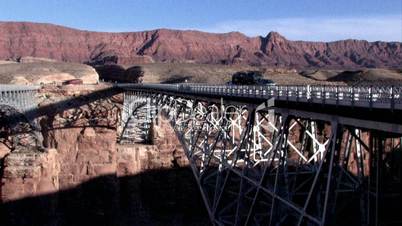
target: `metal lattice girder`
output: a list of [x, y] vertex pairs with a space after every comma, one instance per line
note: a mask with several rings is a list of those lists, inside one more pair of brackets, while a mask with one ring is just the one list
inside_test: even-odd
[[119, 143], [148, 143], [150, 140], [150, 134], [149, 134], [152, 123], [156, 115], [156, 107], [153, 99], [149, 97], [143, 97], [139, 96], [134, 92], [129, 92], [124, 94], [124, 102], [123, 104], [121, 125], [119, 129]]
[[[168, 118], [184, 148], [213, 224], [218, 225], [375, 225], [402, 224], [401, 215], [396, 211], [401, 209], [402, 171], [401, 162], [401, 120], [396, 115], [402, 108], [401, 87], [279, 86], [218, 86], [189, 84], [161, 85], [152, 84], [142, 85], [116, 85], [127, 90], [122, 114], [121, 141], [145, 142], [159, 111]], [[35, 87], [0, 86], [0, 102], [28, 115], [34, 111], [31, 92], [35, 92]]]
[[[307, 117], [304, 111], [285, 111], [275, 107], [263, 107], [251, 104], [225, 104], [223, 100], [209, 102], [208, 99], [188, 98], [167, 93], [137, 91], [136, 95], [138, 100], [142, 98], [152, 98], [147, 104], [153, 103], [163, 115], [168, 118], [186, 153], [212, 222], [216, 225], [327, 225], [331, 224], [368, 225], [378, 225], [387, 219], [381, 210], [390, 192], [400, 198], [400, 192], [394, 192], [399, 188], [394, 179], [398, 178], [400, 187], [400, 175], [393, 173], [392, 180], [384, 179], [384, 172], [387, 168], [385, 162], [392, 163], [383, 156], [393, 153], [389, 151], [385, 154], [384, 147], [387, 139], [393, 142], [395, 138], [385, 138], [386, 133], [373, 129], [363, 129], [342, 123], [347, 122], [332, 115], [328, 116], [323, 115]], [[393, 189], [384, 188], [385, 183]]]
[[212, 98], [217, 96], [225, 98], [248, 98], [252, 100], [267, 100], [271, 98], [275, 98], [282, 101], [304, 103], [312, 103], [330, 105], [353, 107], [375, 108], [382, 109], [402, 109], [402, 86], [365, 86], [309, 85], [264, 85], [244, 86], [222, 85], [200, 84], [118, 84], [115, 86], [128, 90], [132, 89], [134, 90], [149, 91], [181, 94], [196, 95], [200, 97], [208, 97]]

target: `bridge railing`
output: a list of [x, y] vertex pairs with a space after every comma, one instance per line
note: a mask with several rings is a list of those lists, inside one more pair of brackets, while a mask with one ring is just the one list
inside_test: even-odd
[[33, 86], [27, 85], [14, 85], [4, 84], [0, 84], [0, 92], [4, 92], [19, 91], [34, 91], [40, 89], [40, 86], [36, 86], [32, 85]]
[[388, 109], [398, 109], [402, 110], [402, 86], [330, 86], [308, 85], [286, 85], [244, 86], [222, 85], [194, 84], [119, 84], [118, 87], [129, 89], [138, 89], [142, 90], [146, 89], [172, 92], [177, 93], [199, 95], [214, 95], [224, 97], [240, 97], [266, 99], [275, 98], [282, 101], [301, 102], [320, 104], [324, 104], [361, 107]]
[[22, 112], [25, 112], [33, 109], [37, 107], [34, 96], [38, 89], [40, 89], [40, 86], [17, 85], [14, 85], [0, 84], [0, 104], [2, 105], [6, 105], [11, 106], [17, 109]]

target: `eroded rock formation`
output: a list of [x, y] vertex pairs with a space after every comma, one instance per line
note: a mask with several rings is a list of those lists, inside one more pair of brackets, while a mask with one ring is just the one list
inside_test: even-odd
[[206, 63], [263, 65], [279, 67], [300, 68], [310, 67], [321, 68], [389, 67], [400, 68], [402, 61], [402, 42], [369, 42], [361, 40], [345, 40], [325, 43], [320, 42], [291, 41], [275, 32], [271, 32], [265, 37], [249, 37], [237, 32], [217, 34], [195, 31], [183, 31], [162, 29], [140, 32], [108, 33], [102, 32], [90, 32], [53, 25], [22, 22], [1, 22], [0, 27], [0, 59], [16, 58], [26, 56], [43, 57], [62, 61], [99, 63], [112, 62], [125, 65], [131, 65], [140, 63], [161, 62], [187, 62]]
[[[123, 95], [115, 95], [107, 98], [103, 96], [96, 101], [88, 100], [88, 95], [105, 88], [97, 86], [77, 86], [48, 87], [42, 90], [38, 97], [41, 101], [40, 108], [48, 110], [40, 120], [43, 133], [45, 150], [15, 150], [11, 152], [6, 147], [0, 146], [0, 223], [7, 225], [128, 225], [204, 225], [208, 222], [191, 171], [186, 167], [188, 163], [180, 146], [167, 122], [162, 122], [154, 138], [154, 145], [117, 145], [117, 132]], [[71, 108], [70, 102], [74, 102], [78, 107]], [[198, 209], [191, 209], [195, 204]], [[46, 108], [50, 103], [52, 108]]]
[[54, 60], [48, 59], [27, 57], [18, 59], [18, 62], [10, 61], [15, 63], [8, 63], [0, 64], [0, 83], [25, 85], [28, 84], [44, 84], [55, 83], [60, 84], [66, 81], [78, 79], [82, 81], [83, 84], [95, 84], [99, 81], [99, 77], [95, 69], [90, 66], [76, 63], [56, 62]]

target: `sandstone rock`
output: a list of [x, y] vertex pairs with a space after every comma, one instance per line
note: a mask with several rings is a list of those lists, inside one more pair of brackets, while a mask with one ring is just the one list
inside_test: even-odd
[[11, 150], [10, 151], [9, 147], [4, 144], [0, 142], [0, 160], [4, 158]]
[[[0, 157], [5, 156], [3, 172], [0, 185], [0, 200], [4, 201], [8, 215], [0, 222], [25, 222], [4, 225], [154, 225], [208, 225], [207, 217], [203, 217], [202, 202], [191, 171], [187, 168], [188, 162], [172, 128], [164, 117], [159, 117], [158, 123], [154, 125], [153, 145], [116, 145], [116, 129], [119, 122], [120, 111], [115, 108], [121, 108], [121, 96], [102, 98], [94, 103], [86, 103], [85, 95], [96, 90], [93, 86], [87, 86], [90, 90], [78, 89], [78, 93], [71, 93], [71, 88], [47, 88], [40, 91], [50, 97], [44, 100], [52, 103], [74, 97], [76, 102], [82, 104], [76, 109], [64, 109], [65, 106], [57, 106], [49, 110], [40, 123], [43, 129], [45, 146], [57, 148], [41, 152], [24, 151], [18, 150], [12, 153], [0, 145], [0, 151], [4, 149]], [[289, 138], [298, 148], [302, 139], [300, 125], [296, 124]], [[320, 141], [331, 136], [331, 127], [325, 123], [319, 131], [317, 137]], [[351, 153], [349, 172], [356, 174], [357, 168], [355, 153]], [[400, 145], [400, 140], [394, 143], [388, 140], [383, 144], [387, 146], [385, 152], [389, 152]], [[360, 138], [369, 144], [369, 134], [365, 131]], [[369, 161], [369, 153], [365, 150], [364, 161]], [[38, 218], [48, 223], [35, 224]], [[369, 168], [364, 168], [365, 175], [369, 175]], [[121, 224], [111, 222], [117, 219]], [[294, 159], [298, 156], [292, 151]], [[18, 209], [17, 204], [25, 208]], [[340, 148], [344, 148], [345, 141]]]
[[122, 78], [123, 78], [125, 71], [124, 67], [119, 65], [112, 64], [110, 65], [98, 65], [94, 67], [99, 75], [99, 77], [101, 80], [108, 81], [118, 81]]
[[141, 170], [141, 162], [139, 157], [140, 153], [139, 153], [138, 149], [136, 149], [127, 145], [118, 145], [117, 148], [118, 148], [117, 167], [117, 174], [119, 177], [138, 174]]
[[8, 83], [18, 85], [30, 85], [33, 83], [27, 79], [23, 76], [16, 76]]
[[125, 69], [123, 66], [114, 64], [107, 64], [105, 65], [98, 65], [94, 66], [94, 67], [99, 75], [100, 79], [107, 81], [116, 82], [140, 83], [142, 82], [142, 78], [144, 75], [144, 71], [142, 67], [140, 66], [135, 66]]
[[79, 64], [68, 63], [58, 62], [41, 62], [24, 63], [8, 64], [4, 64], [0, 65], [0, 83], [21, 84], [41, 84], [56, 83], [60, 84], [65, 81], [75, 79], [81, 79], [84, 84], [95, 84], [99, 81], [99, 76], [93, 68], [87, 65]]
[[30, 56], [25, 56], [27, 57], [22, 57], [17, 60], [20, 63], [31, 63], [48, 62], [57, 62], [56, 60], [47, 58], [34, 57]]
[[0, 65], [5, 64], [13, 64], [17, 63], [17, 62], [9, 60], [0, 60]]
[[96, 132], [94, 128], [85, 128], [83, 132], [83, 136], [86, 137], [96, 137]]
[[90, 61], [85, 63], [93, 66], [100, 65], [110, 65], [117, 64], [118, 62], [118, 57], [116, 53], [112, 51], [108, 51], [103, 49], [96, 49], [91, 53], [90, 60]]
[[56, 150], [50, 149], [42, 153], [36, 151], [20, 152], [16, 151], [11, 153], [5, 158], [4, 163], [3, 176], [1, 180], [2, 185], [1, 190], [1, 200], [4, 202], [15, 200], [36, 195], [44, 194], [57, 191], [59, 189], [58, 176], [60, 168]]
[[[104, 98], [99, 97], [100, 101], [87, 103], [86, 94], [96, 91], [95, 87], [79, 87], [73, 91], [68, 87], [56, 88], [43, 90], [50, 99], [52, 101], [61, 101], [70, 98], [75, 98], [77, 103], [82, 102], [82, 106], [75, 109], [64, 109], [60, 105], [61, 110], [55, 108], [53, 112], [48, 112], [49, 117], [45, 117], [41, 120], [41, 124], [44, 130], [44, 143], [46, 147], [58, 148], [61, 169], [60, 172], [60, 189], [66, 189], [71, 188], [77, 185], [93, 178], [108, 175], [115, 175], [117, 166], [116, 129], [120, 111], [119, 112], [120, 103], [111, 101], [113, 97]], [[44, 105], [50, 100], [46, 99], [42, 104]], [[102, 89], [100, 86], [96, 88]]]
[[62, 73], [56, 73], [58, 74], [53, 74], [44, 76], [38, 79], [36, 84], [46, 84], [55, 82], [60, 83], [60, 82], [70, 80], [75, 79], [75, 76], [71, 75], [72, 74]]
[[124, 80], [128, 82], [137, 83], [141, 83], [145, 73], [143, 68], [140, 66], [134, 66], [127, 69], [126, 70], [124, 76]]
[[[94, 32], [83, 31], [54, 25], [22, 22], [1, 22], [0, 27], [0, 59], [5, 59], [30, 56], [55, 59], [60, 61], [75, 62], [85, 62], [96, 61], [100, 62], [111, 61], [121, 65], [132, 65], [140, 63], [159, 62], [186, 62], [228, 64], [268, 65], [276, 67], [299, 68], [311, 67], [328, 68], [387, 67], [400, 68], [402, 60], [402, 42], [370, 42], [358, 40], [345, 40], [325, 43], [321, 42], [290, 41], [274, 31], [263, 37], [248, 37], [238, 32], [218, 34], [195, 31], [184, 31], [161, 29], [151, 31], [116, 33]], [[19, 40], [18, 44], [13, 40]]]
[[401, 71], [396, 70], [374, 69], [363, 69], [365, 70], [349, 71], [343, 71], [327, 79], [327, 81], [344, 81], [351, 85], [370, 85], [374, 84], [379, 85], [394, 85], [402, 83], [402, 75]]
[[[197, 188], [194, 183], [190, 170], [177, 167], [183, 153], [174, 138], [172, 130], [165, 121], [157, 126], [159, 133], [155, 139], [155, 145], [145, 145], [139, 144], [128, 146], [116, 145], [116, 129], [118, 124], [122, 99], [120, 94], [114, 97], [102, 98], [99, 101], [88, 103], [85, 96], [97, 89], [87, 85], [88, 91], [78, 85], [78, 92], [72, 93], [69, 87], [55, 87], [49, 86], [40, 91], [49, 98], [42, 99], [42, 106], [75, 97], [75, 102], [82, 103], [78, 109], [69, 109], [56, 105], [40, 121], [44, 137], [44, 145], [50, 149], [44, 152], [18, 151], [12, 153], [6, 152], [5, 166], [0, 185], [0, 200], [5, 201], [4, 209], [6, 225], [94, 225], [119, 225], [110, 221], [117, 221], [126, 225], [176, 225], [187, 216], [190, 222], [194, 221], [187, 211], [193, 205], [202, 206], [201, 200], [197, 195]], [[162, 214], [169, 217], [169, 224], [158, 218]], [[205, 221], [197, 220], [198, 225], [206, 225]], [[162, 137], [170, 137], [167, 142], [161, 141]], [[124, 214], [118, 215], [120, 205]], [[163, 134], [165, 129], [170, 134]], [[171, 219], [175, 219], [173, 224], [170, 224]], [[7, 222], [18, 222], [13, 224]]]

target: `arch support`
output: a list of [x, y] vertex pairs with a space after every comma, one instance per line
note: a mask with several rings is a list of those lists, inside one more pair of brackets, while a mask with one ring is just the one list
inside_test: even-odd
[[130, 107], [129, 115], [141, 106], [156, 106], [155, 114], [150, 119], [156, 118], [156, 112], [163, 114], [168, 119], [183, 147], [200, 190], [210, 218], [214, 225], [375, 225], [401, 220], [397, 211], [401, 206], [401, 192], [397, 190], [401, 187], [401, 176], [400, 171], [401, 163], [396, 160], [400, 154], [401, 134], [381, 132], [381, 128], [366, 126], [360, 127], [355, 124], [347, 124], [348, 120], [331, 115], [319, 114], [308, 114], [304, 111], [280, 109], [268, 103], [258, 105], [247, 103], [235, 103], [223, 100], [218, 101], [205, 98], [194, 98], [166, 93], [138, 91], [125, 94], [132, 103], [142, 102], [136, 107]]

